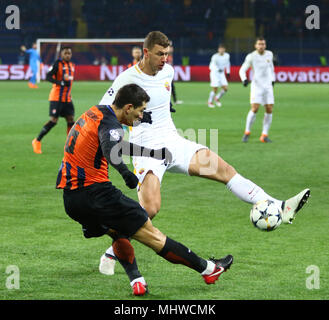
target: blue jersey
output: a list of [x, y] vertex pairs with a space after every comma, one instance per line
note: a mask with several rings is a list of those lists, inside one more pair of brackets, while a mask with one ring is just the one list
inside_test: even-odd
[[41, 61], [40, 57], [36, 49], [34, 49], [32, 48], [27, 50], [24, 52], [29, 53], [29, 64], [31, 68], [37, 68], [37, 61], [38, 61], [42, 62]]

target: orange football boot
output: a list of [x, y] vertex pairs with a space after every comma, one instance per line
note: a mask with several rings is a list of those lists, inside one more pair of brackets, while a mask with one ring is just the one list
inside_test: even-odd
[[42, 153], [41, 148], [41, 141], [36, 140], [38, 139], [33, 139], [32, 142], [33, 151], [38, 154], [41, 154]]

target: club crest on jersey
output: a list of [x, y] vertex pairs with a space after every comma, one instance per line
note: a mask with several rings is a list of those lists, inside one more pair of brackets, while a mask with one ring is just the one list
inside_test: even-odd
[[109, 133], [111, 136], [115, 141], [119, 141], [121, 137], [119, 132], [117, 130], [113, 129], [112, 128], [109, 132]]
[[142, 175], [144, 173], [145, 169], [143, 168], [139, 170], [139, 174]]
[[167, 90], [170, 91], [170, 85], [168, 81], [166, 81], [164, 85]]

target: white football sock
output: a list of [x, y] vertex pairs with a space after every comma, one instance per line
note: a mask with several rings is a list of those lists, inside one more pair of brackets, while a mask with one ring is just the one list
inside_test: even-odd
[[209, 260], [207, 260], [207, 266], [205, 270], [200, 274], [203, 275], [208, 275], [212, 273], [214, 271], [215, 267], [215, 263]]
[[259, 201], [264, 200], [271, 200], [275, 202], [280, 208], [282, 204], [282, 201], [276, 199], [270, 196], [261, 188], [251, 181], [245, 178], [238, 173], [231, 178], [231, 179], [226, 185], [227, 188], [240, 199], [244, 201], [249, 203], [254, 204]]
[[268, 135], [269, 130], [272, 122], [272, 113], [265, 113], [264, 116], [263, 123], [263, 127], [262, 134], [267, 135]]
[[133, 287], [133, 285], [137, 282], [141, 282], [144, 286], [146, 285], [146, 281], [145, 281], [144, 277], [140, 277], [138, 278], [137, 278], [130, 282], [131, 287]]
[[250, 110], [247, 116], [246, 123], [245, 133], [246, 132], [251, 132], [251, 129], [252, 125], [254, 122], [256, 118], [256, 113], [255, 113], [251, 110]]
[[106, 254], [109, 254], [115, 257], [116, 257], [116, 256], [113, 250], [113, 247], [112, 246], [106, 250]]
[[216, 95], [216, 99], [218, 99], [218, 100], [227, 92], [223, 89]]
[[213, 100], [215, 95], [214, 91], [211, 91], [209, 95], [208, 102], [208, 103], [212, 103]]

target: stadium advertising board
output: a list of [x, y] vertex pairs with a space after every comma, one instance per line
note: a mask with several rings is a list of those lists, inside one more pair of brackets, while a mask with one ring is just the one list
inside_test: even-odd
[[[275, 67], [276, 81], [284, 83], [286, 82], [301, 83], [329, 83], [329, 67], [298, 67], [290, 66], [288, 67]], [[126, 67], [122, 65], [116, 66], [111, 66], [77, 65], [75, 80], [92, 81], [113, 81]], [[209, 81], [209, 71], [208, 66], [175, 66], [175, 81]], [[0, 65], [0, 80], [27, 80], [33, 75], [28, 65]], [[238, 73], [240, 66], [232, 66], [231, 69], [230, 82], [236, 82], [240, 81]], [[41, 71], [41, 79], [44, 80], [50, 66], [44, 65]]]

